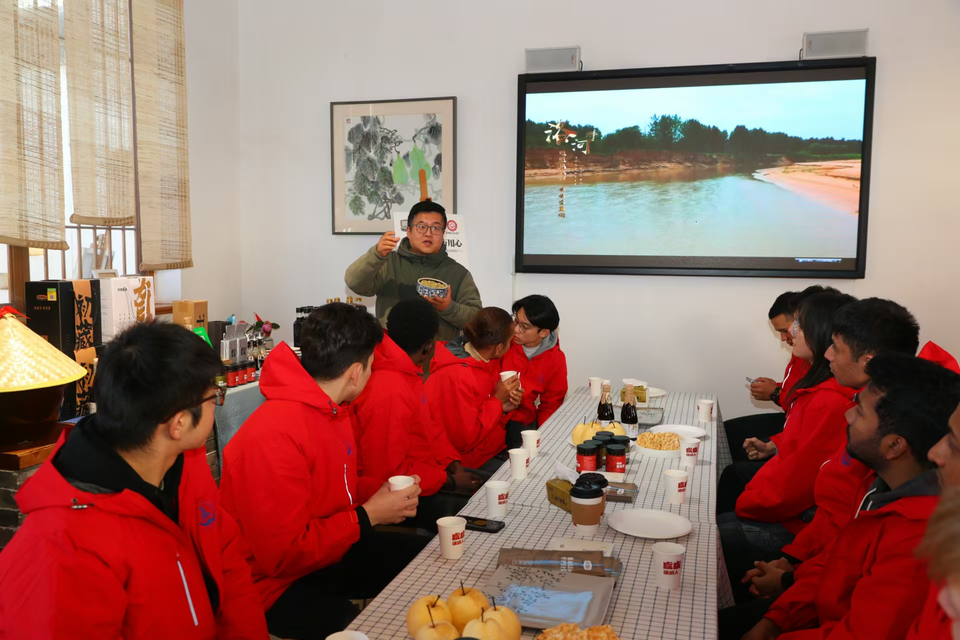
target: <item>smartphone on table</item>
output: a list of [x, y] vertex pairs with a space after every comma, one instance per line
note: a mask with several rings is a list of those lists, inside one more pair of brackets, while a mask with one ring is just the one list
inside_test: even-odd
[[489, 533], [497, 533], [505, 527], [505, 523], [502, 521], [466, 516], [462, 516], [467, 521], [466, 528], [467, 530], [484, 532]]

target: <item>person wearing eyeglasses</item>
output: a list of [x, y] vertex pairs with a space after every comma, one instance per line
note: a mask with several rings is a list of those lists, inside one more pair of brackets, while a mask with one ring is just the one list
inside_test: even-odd
[[[400, 300], [422, 297], [432, 304], [440, 314], [440, 323], [436, 339], [447, 341], [456, 338], [462, 329], [482, 308], [481, 298], [471, 273], [448, 254], [444, 238], [447, 222], [445, 209], [439, 204], [426, 200], [415, 204], [408, 215], [406, 238], [398, 239], [393, 231], [383, 234], [379, 241], [349, 267], [345, 275], [345, 283], [352, 291], [365, 296], [376, 296], [376, 315], [384, 326], [390, 309]], [[436, 279], [448, 285], [445, 295], [419, 296], [417, 285], [420, 278]]]
[[218, 490], [206, 461], [205, 445], [214, 424], [214, 407], [224, 402], [225, 392], [213, 383], [223, 367], [217, 355], [201, 338], [177, 325], [149, 323], [132, 326], [107, 345], [100, 359], [93, 389], [99, 411], [64, 430], [53, 454], [21, 488], [16, 499], [26, 519], [0, 557], [0, 638], [176, 638], [180, 639], [269, 638], [264, 614], [246, 559], [249, 551], [234, 520], [220, 506]]

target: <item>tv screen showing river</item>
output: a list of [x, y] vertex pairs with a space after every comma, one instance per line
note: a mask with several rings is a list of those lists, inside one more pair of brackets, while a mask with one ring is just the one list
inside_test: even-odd
[[678, 69], [676, 75], [639, 71], [521, 76], [517, 271], [607, 273], [691, 273], [696, 274], [864, 277], [869, 130], [872, 122], [873, 59]]

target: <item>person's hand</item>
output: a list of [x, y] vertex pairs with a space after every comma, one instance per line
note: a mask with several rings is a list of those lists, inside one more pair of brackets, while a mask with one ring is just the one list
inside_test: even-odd
[[507, 413], [514, 410], [520, 405], [518, 401], [515, 405], [512, 400], [519, 394], [523, 394], [520, 391], [520, 384], [519, 377], [515, 375], [505, 381], [499, 381], [493, 395], [503, 404], [503, 412]]
[[786, 572], [794, 571], [795, 567], [787, 558], [783, 557], [772, 561], [766, 564]]
[[755, 562], [755, 569], [758, 573], [750, 578], [750, 585], [749, 592], [755, 596], [767, 598], [776, 598], [783, 593], [781, 578], [785, 571], [782, 569], [775, 567], [770, 563], [762, 562]]
[[393, 524], [401, 522], [406, 518], [415, 516], [418, 504], [418, 497], [421, 492], [419, 484], [420, 480], [419, 476], [413, 476], [415, 480], [414, 484], [402, 490], [390, 492], [388, 484], [384, 484], [363, 506], [372, 525], [385, 524]]
[[393, 251], [399, 241], [394, 231], [388, 231], [382, 235], [377, 244], [376, 250], [381, 257], [386, 258], [392, 250]]
[[754, 382], [750, 384], [750, 391], [753, 398], [759, 401], [770, 401], [772, 396], [778, 385], [778, 383], [770, 378], [761, 377], [755, 379]]
[[455, 461], [446, 467], [454, 482], [455, 491], [474, 494], [482, 485], [484, 481], [478, 476], [464, 468], [459, 461]]
[[771, 442], [764, 442], [756, 438], [749, 438], [744, 441], [743, 446], [747, 453], [750, 460], [763, 460], [772, 457], [777, 451], [776, 445]]
[[442, 312], [448, 309], [452, 303], [452, 297], [450, 288], [448, 284], [446, 291], [446, 295], [442, 297], [439, 297], [435, 295], [425, 296], [427, 295], [420, 296], [423, 298], [435, 308], [438, 312]]
[[781, 630], [775, 623], [768, 618], [764, 618], [754, 626], [748, 633], [743, 636], [741, 640], [773, 640], [779, 637]]

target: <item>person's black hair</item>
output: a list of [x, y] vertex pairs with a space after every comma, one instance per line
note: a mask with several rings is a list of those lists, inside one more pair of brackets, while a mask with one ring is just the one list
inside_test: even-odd
[[315, 380], [324, 381], [337, 379], [352, 365], [359, 362], [365, 365], [376, 347], [383, 339], [383, 331], [375, 317], [371, 314], [350, 305], [342, 303], [330, 303], [318, 308], [309, 314], [302, 324], [300, 334], [301, 365]]
[[839, 290], [833, 287], [818, 285], [812, 285], [798, 292], [796, 292], [792, 299], [792, 307], [791, 314], [796, 318], [804, 301], [812, 296], [822, 293], [842, 294]]
[[856, 301], [854, 297], [847, 294], [827, 292], [815, 294], [805, 299], [798, 311], [797, 319], [800, 327], [804, 334], [804, 339], [813, 354], [813, 360], [807, 373], [801, 378], [790, 392], [788, 403], [792, 401], [797, 390], [815, 387], [833, 377], [830, 367], [830, 363], [824, 355], [832, 343], [833, 327], [833, 318], [839, 309]]
[[428, 199], [414, 204], [409, 213], [407, 221], [407, 228], [413, 227], [416, 216], [421, 213], [437, 213], [442, 216], [444, 229], [447, 223], [447, 218], [445, 210], [441, 205]]
[[514, 315], [522, 308], [527, 318], [534, 327], [551, 331], [555, 331], [558, 327], [560, 322], [560, 317], [557, 309], [553, 302], [546, 296], [534, 294], [523, 298], [513, 303], [512, 307], [512, 311]]
[[464, 326], [462, 331], [469, 343], [478, 350], [501, 344], [510, 342], [514, 332], [514, 325], [513, 320], [509, 313], [499, 307], [485, 307], [478, 312], [476, 316]]
[[799, 292], [787, 291], [778, 296], [768, 312], [768, 319], [771, 320], [779, 315], [792, 316], [796, 308], [794, 300]]
[[404, 352], [410, 355], [420, 351], [426, 345], [433, 341], [439, 328], [439, 315], [436, 309], [424, 299], [420, 298], [402, 300], [392, 307], [387, 317], [387, 334]]
[[889, 352], [900, 353], [912, 356], [916, 354], [919, 344], [919, 324], [913, 315], [904, 307], [892, 301], [873, 297], [861, 300], [840, 310], [834, 319], [834, 335], [840, 336], [850, 349], [852, 358], [856, 360], [866, 354], [877, 354]]
[[896, 433], [907, 441], [916, 460], [923, 466], [932, 466], [927, 457], [929, 450], [949, 432], [948, 421], [960, 402], [960, 375], [932, 362], [902, 353], [889, 352], [876, 355], [867, 363], [865, 371], [871, 378], [869, 385], [876, 391], [883, 394], [878, 400], [875, 409], [879, 421], [877, 438]]
[[189, 410], [196, 424], [202, 414], [201, 402], [215, 385], [215, 378], [225, 370], [216, 352], [199, 336], [178, 325], [154, 322], [135, 324], [108, 343], [99, 358], [93, 389], [97, 410], [96, 419], [88, 423], [102, 440], [118, 451], [130, 451], [143, 448], [151, 442], [158, 426], [182, 411]]

